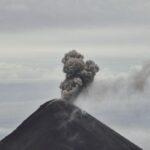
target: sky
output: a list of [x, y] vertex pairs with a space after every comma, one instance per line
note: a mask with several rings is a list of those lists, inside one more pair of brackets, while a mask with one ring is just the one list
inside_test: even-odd
[[[62, 71], [62, 66], [61, 59], [68, 50], [75, 49], [82, 53], [86, 59], [92, 59], [99, 65], [100, 71], [97, 75], [94, 83], [89, 89], [78, 98], [76, 105], [83, 109], [108, 125], [139, 146], [146, 150], [150, 148], [149, 140], [150, 140], [150, 125], [149, 108], [150, 104], [149, 100], [150, 96], [149, 92], [150, 88], [150, 59], [150, 27], [150, 0], [144, 0], [78, 0], [1, 0], [0, 3], [0, 140], [11, 132], [27, 117], [43, 103], [54, 98], [60, 98], [60, 93], [59, 84], [64, 79], [64, 75]], [[143, 88], [138, 91], [135, 87], [142, 81]]]

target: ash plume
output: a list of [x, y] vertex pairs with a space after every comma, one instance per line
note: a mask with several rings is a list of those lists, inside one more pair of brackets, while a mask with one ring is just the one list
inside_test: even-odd
[[136, 73], [133, 77], [133, 84], [132, 82], [134, 89], [135, 87], [135, 90], [143, 91], [147, 84], [148, 84], [148, 80], [150, 79], [150, 62], [145, 63], [142, 67], [141, 70]]
[[91, 60], [89, 60], [85, 62], [84, 60], [84, 56], [79, 53], [75, 50], [73, 50], [65, 54], [64, 58], [62, 60], [63, 65], [64, 63], [63, 72], [66, 73], [66, 79], [60, 84], [61, 94], [62, 99], [71, 102], [79, 95], [82, 90], [88, 86], [89, 86], [90, 83], [92, 83], [96, 74], [99, 70], [99, 68], [97, 64], [95, 64], [95, 62]]
[[[148, 104], [147, 97], [149, 100], [150, 94], [150, 61], [148, 61], [141, 65], [136, 66], [132, 66], [130, 70], [127, 72], [114, 73], [107, 70], [103, 70], [101, 74], [101, 78], [97, 78], [97, 80], [93, 85], [89, 87], [86, 93], [81, 93], [80, 97], [76, 103], [77, 106], [84, 108], [84, 110], [88, 111], [85, 107], [85, 106], [90, 107], [92, 105], [100, 108], [103, 102], [104, 103], [110, 101], [112, 101], [111, 106], [114, 101], [117, 101], [120, 105], [120, 101], [122, 103], [121, 105], [125, 103], [136, 103], [140, 102], [144, 103], [144, 99]], [[91, 103], [91, 100], [93, 101], [96, 103]], [[81, 107], [80, 104], [84, 104]], [[84, 101], [81, 100], [85, 99], [84, 100]]]

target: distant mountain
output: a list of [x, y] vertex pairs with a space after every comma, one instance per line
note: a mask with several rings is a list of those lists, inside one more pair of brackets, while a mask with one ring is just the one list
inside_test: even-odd
[[44, 104], [28, 118], [14, 131], [0, 142], [0, 150], [141, 150], [141, 149], [117, 133], [88, 114], [84, 112], [75, 106], [64, 101], [57, 100], [53, 100]]

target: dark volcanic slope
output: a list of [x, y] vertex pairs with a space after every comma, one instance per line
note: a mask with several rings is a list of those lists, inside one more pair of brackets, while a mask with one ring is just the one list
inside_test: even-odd
[[0, 150], [141, 150], [139, 148], [115, 132], [91, 116], [83, 112], [78, 108], [74, 106], [63, 101], [55, 101], [55, 100], [46, 103], [43, 105], [26, 120], [12, 133], [0, 142]]

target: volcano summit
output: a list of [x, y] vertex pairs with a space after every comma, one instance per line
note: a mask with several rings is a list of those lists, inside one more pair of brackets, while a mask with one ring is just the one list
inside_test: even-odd
[[5, 138], [0, 142], [0, 150], [141, 150], [141, 149], [117, 133], [88, 114], [84, 112], [75, 106], [67, 102], [58, 100], [54, 100], [48, 102], [44, 104], [26, 120], [13, 132]]

